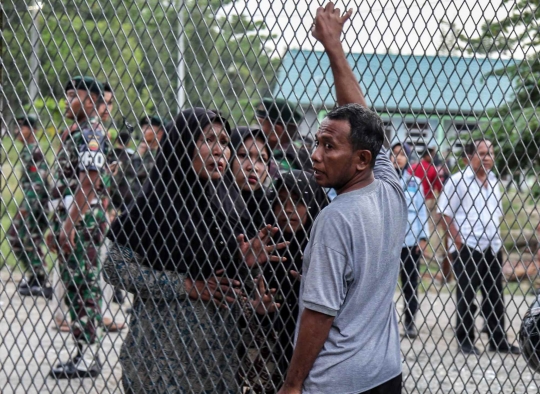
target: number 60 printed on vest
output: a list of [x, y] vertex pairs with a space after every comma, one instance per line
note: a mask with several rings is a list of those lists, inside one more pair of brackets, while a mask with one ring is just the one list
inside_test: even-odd
[[105, 157], [103, 153], [98, 151], [84, 151], [79, 154], [79, 156], [81, 167], [88, 169], [94, 167], [97, 169], [101, 169], [105, 164]]

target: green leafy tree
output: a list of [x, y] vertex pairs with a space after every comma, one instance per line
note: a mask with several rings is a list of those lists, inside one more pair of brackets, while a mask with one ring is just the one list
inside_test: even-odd
[[469, 36], [461, 33], [459, 42], [462, 48], [470, 53], [485, 55], [500, 54], [508, 56], [520, 55], [524, 52], [533, 54], [501, 70], [497, 70], [496, 74], [508, 76], [513, 82], [514, 94], [512, 100], [505, 105], [490, 112], [490, 121], [481, 132], [497, 141], [497, 164], [502, 173], [513, 173], [519, 170], [529, 171], [529, 174], [540, 174], [540, 157], [538, 153], [540, 144], [540, 112], [538, 108], [540, 103], [540, 61], [536, 50], [528, 52], [527, 48], [539, 48], [540, 44], [539, 26], [540, 8], [540, 0], [504, 0], [500, 8], [510, 10], [504, 17], [496, 17], [481, 26], [479, 35]]
[[113, 87], [122, 86], [115, 90], [116, 99], [120, 103], [119, 110], [122, 114], [140, 113], [149, 97], [149, 92], [145, 89], [137, 89], [141, 84], [142, 77], [138, 71], [142, 66], [142, 53], [132, 24], [127, 20], [120, 20], [121, 15], [113, 12], [105, 13], [106, 9], [96, 6], [89, 8], [84, 1], [49, 1], [37, 17], [40, 28], [38, 50], [39, 62], [39, 101], [49, 103], [45, 107], [37, 102], [31, 104], [27, 88], [32, 77], [29, 62], [32, 49], [28, 36], [32, 24], [31, 15], [12, 3], [6, 10], [7, 19], [4, 42], [3, 57], [7, 76], [5, 86], [5, 93], [10, 104], [11, 114], [15, 114], [24, 108], [37, 113], [45, 127], [54, 126], [60, 130], [65, 126], [49, 105], [51, 97], [56, 101], [59, 111], [63, 112], [64, 104], [63, 88], [70, 77], [78, 75], [91, 75], [103, 81], [108, 81]]
[[[71, 75], [92, 75], [102, 80], [107, 80], [115, 90], [116, 99], [119, 104], [115, 119], [120, 120], [122, 115], [135, 122], [144, 112], [156, 112], [163, 116], [174, 116], [178, 111], [177, 94], [179, 87], [178, 64], [182, 59], [186, 69], [183, 85], [186, 96], [185, 106], [202, 106], [220, 109], [231, 114], [236, 121], [249, 122], [253, 119], [252, 105], [272, 89], [279, 59], [271, 59], [265, 46], [268, 35], [263, 22], [255, 22], [230, 8], [234, 0], [180, 0], [172, 1], [150, 0], [112, 0], [104, 2], [81, 0], [49, 0], [38, 14], [37, 21], [39, 28], [39, 98], [46, 103], [52, 97], [63, 111], [63, 86]], [[46, 106], [37, 106], [29, 102], [28, 87], [32, 76], [29, 61], [32, 51], [31, 43], [29, 39], [32, 22], [31, 15], [19, 1], [7, 0], [4, 5], [6, 16], [4, 35], [3, 57], [6, 73], [4, 94], [8, 102], [8, 113], [15, 114], [25, 108], [37, 111], [44, 125], [61, 128], [65, 127]], [[179, 49], [178, 36], [183, 31], [185, 49], [182, 57]]]
[[[200, 106], [219, 109], [229, 113], [236, 122], [248, 123], [254, 120], [252, 106], [273, 88], [279, 59], [271, 59], [265, 44], [269, 37], [263, 22], [254, 22], [248, 17], [228, 10], [227, 6], [233, 4], [232, 0], [222, 1], [210, 0], [204, 1], [186, 0], [165, 6], [155, 4], [137, 15], [143, 23], [138, 23], [138, 35], [146, 52], [146, 62], [141, 71], [149, 90], [162, 93], [159, 98], [154, 97], [155, 108], [161, 113], [175, 114], [177, 110], [177, 96], [180, 80], [178, 73], [178, 64], [182, 60], [185, 66], [185, 76], [182, 86], [185, 93], [185, 107]], [[182, 32], [184, 48], [182, 57], [178, 38]]]

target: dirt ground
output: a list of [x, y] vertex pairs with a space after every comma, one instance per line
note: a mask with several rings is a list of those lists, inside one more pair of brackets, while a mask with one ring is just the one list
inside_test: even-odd
[[[480, 357], [464, 356], [458, 352], [453, 330], [455, 304], [448, 287], [432, 287], [421, 295], [421, 309], [417, 321], [421, 335], [413, 341], [406, 338], [402, 339], [404, 393], [540, 393], [540, 375], [534, 375], [521, 356], [495, 354], [487, 351], [487, 335], [481, 334], [476, 345], [483, 351]], [[117, 362], [120, 349], [126, 330], [121, 334], [106, 334], [103, 339], [101, 360], [105, 362], [102, 376], [94, 380], [55, 381], [47, 377], [51, 365], [68, 358], [68, 351], [74, 347], [69, 335], [57, 331], [51, 313], [43, 299], [21, 298], [15, 291], [19, 276], [13, 275], [13, 281], [6, 269], [1, 271], [0, 300], [3, 304], [0, 308], [0, 390], [1, 394], [20, 393], [122, 393], [120, 382], [121, 368]], [[534, 297], [530, 296], [506, 296], [507, 308], [507, 323], [509, 339], [515, 343], [521, 319]], [[118, 313], [117, 319], [122, 321], [128, 317], [115, 305], [112, 313]], [[396, 292], [398, 311], [402, 309], [402, 302]], [[482, 324], [482, 318], [477, 318], [478, 329]]]

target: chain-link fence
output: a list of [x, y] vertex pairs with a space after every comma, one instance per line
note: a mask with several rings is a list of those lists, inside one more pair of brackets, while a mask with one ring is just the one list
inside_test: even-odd
[[[2, 2], [1, 188], [0, 389], [3, 393], [68, 392], [274, 393], [282, 386], [292, 359], [303, 287], [316, 288], [306, 270], [317, 258], [309, 241], [321, 210], [346, 200], [345, 183], [324, 181], [364, 157], [351, 154], [339, 163], [327, 139], [315, 139], [320, 125], [335, 105], [358, 101], [335, 41], [342, 24], [318, 14], [318, 4], [308, 2], [156, 0], [6, 1]], [[344, 366], [348, 346], [364, 356], [377, 339], [365, 340], [378, 320], [367, 313], [340, 327], [354, 287], [385, 283], [372, 259], [398, 247], [401, 256], [390, 259], [386, 280], [400, 277], [393, 295], [399, 327], [403, 393], [471, 392], [538, 393], [540, 380], [527, 365], [528, 355], [519, 354], [519, 328], [539, 289], [538, 212], [539, 81], [537, 2], [440, 1], [340, 2], [335, 7], [354, 10], [340, 32], [346, 58], [365, 95], [366, 104], [382, 118], [386, 145], [374, 168], [376, 179], [386, 170], [398, 182], [407, 202], [407, 233], [396, 245], [387, 227], [382, 237], [363, 244], [366, 251], [384, 239], [376, 254], [370, 254], [354, 279], [344, 276], [345, 294], [321, 354], [343, 339], [333, 352]], [[390, 363], [376, 371], [383, 349], [378, 347], [351, 380], [346, 367], [330, 366], [304, 386], [304, 392], [323, 392], [313, 387], [335, 387], [335, 392], [361, 392], [392, 371]], [[368, 240], [385, 216], [378, 204], [353, 240]], [[317, 291], [329, 291], [339, 270], [330, 259]], [[349, 343], [350, 326], [367, 328]], [[349, 220], [366, 207], [351, 205]], [[358, 312], [376, 301], [359, 301]], [[327, 377], [331, 386], [312, 384]], [[404, 215], [397, 207], [388, 217]]]

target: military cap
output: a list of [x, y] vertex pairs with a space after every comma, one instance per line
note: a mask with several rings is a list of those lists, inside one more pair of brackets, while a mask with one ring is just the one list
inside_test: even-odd
[[70, 89], [79, 90], [85, 90], [91, 93], [99, 94], [98, 95], [103, 97], [104, 88], [102, 83], [95, 79], [91, 77], [87, 76], [78, 76], [73, 78], [66, 84], [65, 91], [72, 90]]
[[139, 124], [141, 127], [145, 125], [149, 125], [156, 126], [164, 127], [166, 123], [166, 121], [160, 117], [156, 115], [152, 116], [146, 116], [142, 118], [139, 122]]
[[31, 114], [23, 114], [15, 118], [19, 126], [27, 126], [32, 128], [36, 128], [37, 124], [37, 117]]
[[257, 106], [256, 113], [257, 117], [268, 119], [273, 123], [278, 123], [287, 124], [295, 122], [297, 123], [302, 120], [302, 114], [294, 108], [291, 103], [284, 99], [279, 99], [263, 98], [262, 102]]

